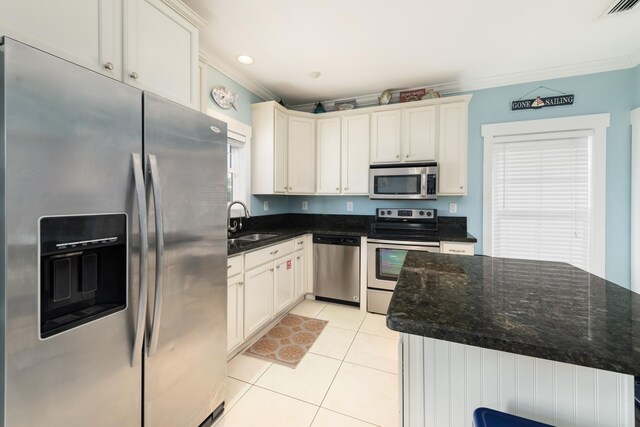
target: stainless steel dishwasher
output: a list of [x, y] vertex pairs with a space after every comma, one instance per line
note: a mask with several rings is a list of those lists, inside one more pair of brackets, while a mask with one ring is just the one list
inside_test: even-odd
[[314, 244], [314, 290], [316, 299], [359, 306], [360, 296], [360, 238], [335, 235], [314, 234], [313, 240]]

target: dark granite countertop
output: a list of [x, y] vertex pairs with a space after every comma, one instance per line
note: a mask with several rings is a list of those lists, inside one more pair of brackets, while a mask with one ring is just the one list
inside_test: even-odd
[[486, 257], [410, 252], [406, 258], [387, 315], [387, 326], [396, 331], [470, 345], [633, 375], [640, 373], [640, 296], [629, 290], [565, 263]]
[[[236, 245], [228, 244], [228, 255], [233, 255], [244, 252], [257, 249], [309, 233], [327, 234], [349, 236], [365, 236], [369, 233], [374, 217], [365, 215], [331, 215], [309, 214], [279, 214], [281, 215], [258, 216], [243, 220], [243, 230], [233, 234], [232, 238], [240, 238], [244, 235], [256, 233], [269, 233], [278, 234], [278, 236], [254, 242], [244, 242]], [[449, 241], [474, 243], [478, 240], [466, 231], [466, 217], [439, 217], [443, 228], [439, 231], [441, 241]]]
[[310, 233], [315, 233], [348, 236], [354, 236], [359, 237], [367, 234], [367, 230], [363, 231], [358, 229], [338, 229], [328, 230], [320, 228], [316, 229], [311, 227], [295, 228], [292, 227], [287, 229], [271, 228], [259, 230], [254, 229], [250, 231], [234, 234], [233, 238], [240, 238], [244, 235], [256, 233], [272, 233], [278, 236], [253, 242], [244, 242], [238, 245], [228, 244], [228, 256], [244, 252], [261, 248]]

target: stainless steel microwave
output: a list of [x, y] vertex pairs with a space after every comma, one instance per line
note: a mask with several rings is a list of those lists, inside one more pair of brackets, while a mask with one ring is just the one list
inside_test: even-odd
[[436, 163], [431, 163], [427, 164], [397, 165], [370, 165], [369, 194], [370, 199], [407, 199], [432, 200], [437, 198], [437, 182], [438, 168]]

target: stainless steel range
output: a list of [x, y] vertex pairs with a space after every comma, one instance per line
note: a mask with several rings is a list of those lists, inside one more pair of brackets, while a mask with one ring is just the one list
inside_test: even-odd
[[376, 219], [372, 226], [372, 231], [368, 234], [367, 257], [368, 268], [367, 287], [367, 311], [374, 313], [386, 314], [400, 271], [408, 251], [440, 252], [440, 247], [437, 223], [437, 209], [386, 209], [378, 208], [376, 212]]

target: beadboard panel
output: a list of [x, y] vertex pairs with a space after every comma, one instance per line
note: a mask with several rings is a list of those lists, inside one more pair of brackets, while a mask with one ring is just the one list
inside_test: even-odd
[[633, 427], [633, 376], [498, 351], [405, 334], [401, 334], [402, 368], [401, 383], [403, 412], [402, 417], [402, 427], [463, 427], [472, 425], [473, 410], [482, 406], [562, 427]]

